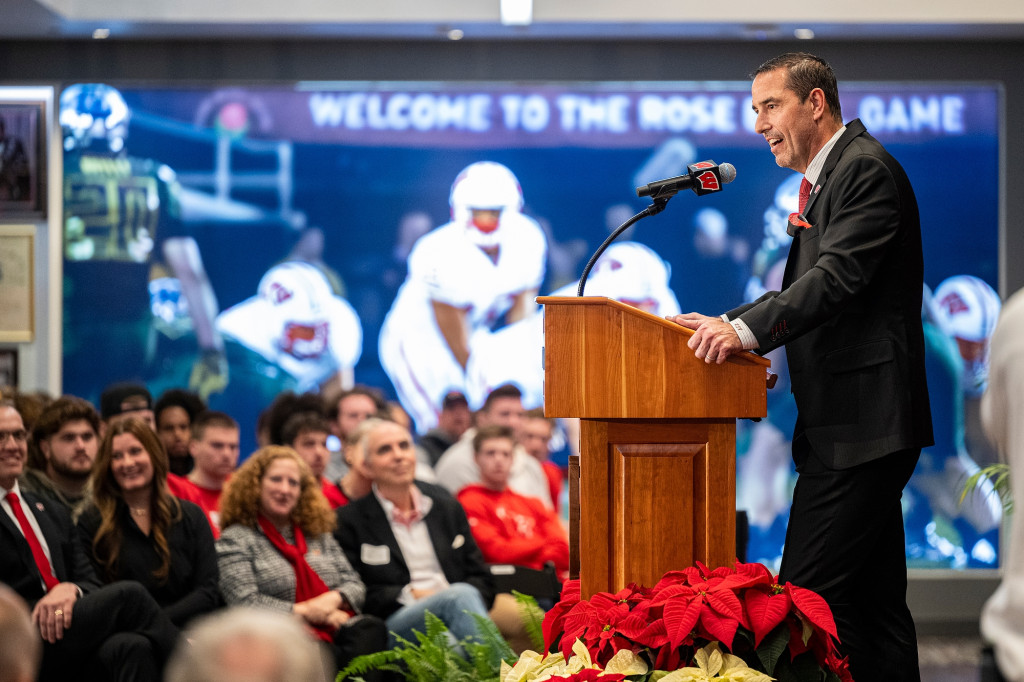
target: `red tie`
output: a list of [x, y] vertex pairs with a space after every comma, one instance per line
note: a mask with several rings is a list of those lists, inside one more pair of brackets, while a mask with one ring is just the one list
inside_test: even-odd
[[802, 214], [808, 201], [811, 189], [811, 185], [805, 176], [800, 184], [799, 193], [799, 213]]
[[6, 497], [11, 506], [15, 516], [29, 545], [38, 569], [48, 591], [58, 584], [58, 580], [54, 577], [50, 563], [36, 535], [23, 510], [17, 494], [11, 490]]

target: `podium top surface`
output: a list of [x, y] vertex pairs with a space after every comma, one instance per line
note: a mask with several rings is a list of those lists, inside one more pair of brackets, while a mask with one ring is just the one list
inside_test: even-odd
[[[643, 319], [652, 324], [656, 324], [680, 334], [687, 338], [693, 335], [694, 331], [642, 310], [616, 300], [601, 296], [541, 296], [536, 298], [536, 302], [543, 306], [563, 305], [578, 306], [602, 306], [615, 308], [628, 315]], [[750, 363], [767, 367], [771, 366], [771, 361], [752, 352], [748, 351], [730, 356], [725, 362], [734, 362], [743, 364]]]

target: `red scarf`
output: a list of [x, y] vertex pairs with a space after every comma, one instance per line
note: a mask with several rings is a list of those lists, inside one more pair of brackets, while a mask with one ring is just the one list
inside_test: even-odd
[[[295, 545], [289, 544], [283, 536], [269, 519], [260, 514], [258, 520], [261, 530], [274, 546], [291, 565], [294, 571], [296, 580], [295, 597], [295, 602], [299, 603], [316, 597], [326, 592], [330, 589], [315, 571], [310, 567], [305, 558], [307, 547], [303, 532], [298, 525], [293, 524], [293, 531], [295, 539]], [[328, 626], [310, 626], [315, 635], [329, 644], [333, 639], [333, 632]]]

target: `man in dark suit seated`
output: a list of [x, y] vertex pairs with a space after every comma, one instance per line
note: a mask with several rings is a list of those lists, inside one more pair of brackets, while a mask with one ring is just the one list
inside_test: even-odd
[[424, 612], [429, 611], [444, 621], [456, 640], [478, 636], [476, 624], [469, 612], [486, 617], [493, 602], [492, 579], [471, 533], [465, 513], [451, 494], [438, 486], [414, 481], [416, 461], [415, 450], [410, 432], [395, 422], [375, 420], [365, 426], [366, 432], [357, 447], [363, 448], [366, 467], [374, 481], [371, 493], [337, 510], [338, 526], [335, 535], [353, 567], [358, 571], [367, 589], [364, 611], [385, 619], [390, 632], [413, 640], [412, 630], [425, 631]]
[[21, 490], [17, 482], [27, 460], [27, 435], [21, 416], [11, 403], [0, 400], [0, 532], [0, 581], [9, 584], [32, 608], [32, 621], [44, 641], [40, 681], [83, 677], [110, 680], [159, 680], [161, 667], [174, 646], [178, 632], [146, 590], [134, 582], [120, 582], [101, 588], [67, 513], [56, 503], [45, 503]]

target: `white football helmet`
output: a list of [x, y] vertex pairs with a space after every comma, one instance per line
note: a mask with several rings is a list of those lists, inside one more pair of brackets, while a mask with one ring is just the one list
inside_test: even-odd
[[1001, 302], [996, 291], [980, 278], [968, 275], [957, 275], [948, 278], [939, 284], [932, 295], [932, 306], [941, 329], [956, 340], [964, 365], [963, 380], [965, 392], [972, 395], [980, 395], [986, 386], [989, 354], [989, 340], [995, 327], [1001, 308]]
[[124, 149], [130, 120], [130, 111], [121, 93], [110, 85], [90, 83], [73, 85], [64, 90], [61, 96], [59, 119], [64, 138], [63, 144], [66, 151], [95, 147], [105, 152], [118, 153]]
[[327, 308], [334, 295], [327, 280], [315, 266], [301, 262], [286, 262], [273, 267], [263, 276], [258, 286], [258, 296], [269, 304], [272, 317], [268, 322], [268, 328], [273, 330], [277, 337], [276, 344], [280, 350], [300, 359], [317, 358], [328, 349], [329, 320]]
[[494, 210], [502, 212], [520, 212], [523, 206], [523, 197], [520, 185], [515, 175], [504, 165], [489, 160], [471, 164], [460, 172], [453, 183], [450, 194], [450, 203], [452, 219], [456, 224], [464, 226], [467, 236], [478, 246], [492, 246], [498, 243], [502, 222], [500, 217], [495, 225], [478, 225], [474, 223], [472, 210]]
[[671, 273], [671, 266], [651, 249], [639, 242], [621, 242], [610, 245], [596, 263], [584, 288], [587, 296], [605, 296], [657, 315], [675, 314], [679, 312], [678, 301], [668, 285]]

